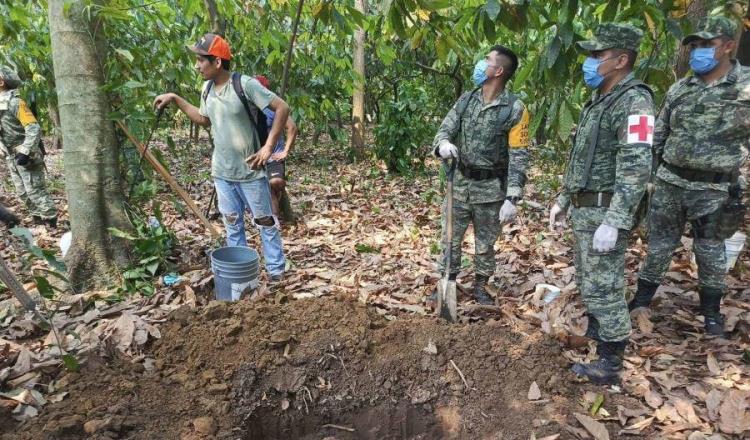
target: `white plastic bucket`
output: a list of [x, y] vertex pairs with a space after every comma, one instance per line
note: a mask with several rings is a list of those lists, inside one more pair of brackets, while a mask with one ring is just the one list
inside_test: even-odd
[[744, 233], [737, 231], [733, 236], [725, 240], [725, 250], [727, 269], [728, 273], [735, 265], [739, 256], [743, 249], [746, 241], [747, 237]]

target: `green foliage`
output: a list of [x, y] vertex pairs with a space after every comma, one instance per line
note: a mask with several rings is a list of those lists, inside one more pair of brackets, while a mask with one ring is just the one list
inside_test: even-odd
[[109, 228], [110, 233], [115, 237], [126, 239], [132, 243], [136, 261], [123, 272], [123, 285], [119, 288], [118, 293], [140, 293], [146, 296], [152, 296], [155, 292], [153, 281], [156, 276], [172, 269], [172, 266], [168, 259], [177, 240], [173, 232], [164, 226], [161, 213], [156, 203], [154, 209], [155, 216], [148, 219], [131, 211], [131, 218], [134, 228], [134, 233], [125, 232], [115, 228]]
[[389, 171], [404, 174], [422, 170], [424, 158], [428, 150], [424, 146], [429, 144], [434, 132], [433, 122], [430, 118], [428, 103], [423, 99], [426, 95], [423, 87], [419, 86], [406, 87], [398, 101], [392, 101], [385, 103], [381, 110], [381, 120], [374, 130], [376, 144], [374, 153], [377, 158], [384, 161]]

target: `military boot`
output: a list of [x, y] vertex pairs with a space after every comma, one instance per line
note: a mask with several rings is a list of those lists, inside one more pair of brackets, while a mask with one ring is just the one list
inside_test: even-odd
[[633, 299], [629, 302], [628, 306], [629, 312], [640, 307], [649, 307], [651, 301], [660, 285], [649, 281], [639, 278], [638, 281], [636, 294]]
[[494, 305], [495, 303], [494, 299], [490, 296], [486, 290], [486, 285], [490, 277], [476, 273], [473, 289], [474, 298], [476, 302], [482, 305]]
[[724, 325], [724, 319], [720, 312], [720, 305], [723, 294], [722, 290], [713, 288], [701, 287], [699, 293], [701, 312], [704, 317], [704, 326], [707, 334], [715, 336], [725, 336]]
[[602, 341], [597, 341], [597, 351], [598, 359], [588, 364], [577, 363], [572, 366], [571, 370], [578, 375], [587, 377], [591, 382], [600, 385], [615, 385], [620, 383], [620, 373], [622, 369], [624, 352], [628, 339], [614, 342]]

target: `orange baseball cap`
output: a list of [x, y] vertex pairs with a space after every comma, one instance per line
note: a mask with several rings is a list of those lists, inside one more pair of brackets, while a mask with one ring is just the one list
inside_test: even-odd
[[226, 60], [231, 60], [231, 52], [229, 44], [219, 35], [211, 33], [206, 33], [202, 38], [195, 43], [192, 47], [188, 47], [190, 50], [197, 54], [205, 56], [214, 56]]

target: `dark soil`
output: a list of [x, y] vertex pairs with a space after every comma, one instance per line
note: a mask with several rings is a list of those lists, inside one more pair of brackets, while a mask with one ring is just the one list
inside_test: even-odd
[[[40, 416], [21, 426], [0, 425], [1, 439], [198, 439], [207, 438], [252, 440], [269, 439], [525, 439], [560, 434], [560, 439], [575, 438], [568, 425], [579, 428], [572, 414], [588, 411], [579, 402], [586, 388], [607, 394], [605, 405], [614, 414], [614, 405], [637, 406], [634, 400], [575, 382], [558, 342], [537, 331], [527, 334], [504, 326], [499, 320], [481, 324], [451, 325], [430, 317], [408, 318], [388, 321], [359, 303], [332, 299], [292, 301], [281, 305], [262, 302], [229, 304], [213, 302], [203, 309], [182, 308], [173, 313], [169, 322], [162, 324], [162, 338], [151, 347], [145, 360], [134, 362], [113, 355], [112, 359], [91, 359], [83, 371], [63, 378], [70, 395], [62, 402], [48, 405]], [[541, 401], [532, 402], [526, 397], [533, 381], [541, 387]], [[618, 438], [619, 423], [607, 422], [612, 438]], [[427, 352], [433, 343], [437, 354]]]

